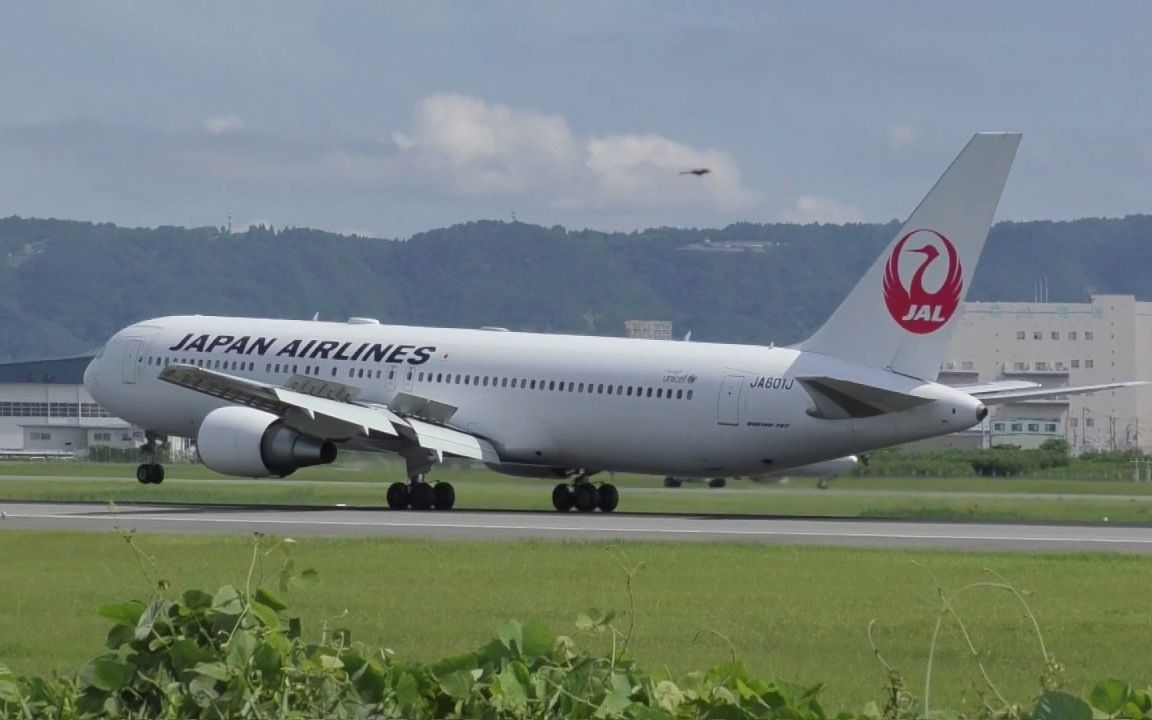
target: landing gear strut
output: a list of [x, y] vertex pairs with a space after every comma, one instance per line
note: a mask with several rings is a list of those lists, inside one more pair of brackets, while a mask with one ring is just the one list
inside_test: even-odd
[[151, 431], [146, 431], [145, 435], [146, 439], [145, 450], [148, 455], [148, 461], [138, 466], [136, 473], [137, 480], [142, 484], [159, 484], [163, 482], [165, 476], [164, 467], [156, 462], [157, 443], [160, 438], [157, 434]]
[[594, 484], [590, 482], [588, 474], [580, 474], [571, 485], [562, 483], [555, 486], [552, 493], [552, 500], [555, 511], [566, 512], [573, 508], [582, 513], [591, 513], [598, 509], [603, 512], [608, 513], [614, 511], [618, 505], [619, 499], [619, 493], [616, 487], [609, 483]]

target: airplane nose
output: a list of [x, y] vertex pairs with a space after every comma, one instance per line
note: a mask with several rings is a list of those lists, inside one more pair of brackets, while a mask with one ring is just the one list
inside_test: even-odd
[[83, 384], [90, 394], [96, 383], [98, 374], [95, 367], [99, 358], [93, 358], [89, 363], [84, 372], [83, 379]]

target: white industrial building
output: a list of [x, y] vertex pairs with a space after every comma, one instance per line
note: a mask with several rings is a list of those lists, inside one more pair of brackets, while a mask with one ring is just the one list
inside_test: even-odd
[[[938, 379], [950, 385], [965, 385], [1002, 380], [1020, 380], [1040, 383], [1047, 387], [1074, 386], [1133, 380], [1152, 380], [1152, 304], [1127, 295], [1094, 295], [1088, 303], [1017, 303], [967, 302]], [[994, 407], [979, 432], [953, 437], [953, 444], [984, 445], [1007, 443], [1033, 448], [1048, 438], [1065, 438], [1073, 451], [1135, 449], [1152, 450], [1152, 385], [1084, 395], [1061, 396]]]
[[136, 447], [143, 442], [143, 433], [121, 419], [113, 417], [94, 401], [83, 386], [83, 374], [91, 356], [78, 356], [56, 359], [0, 363], [0, 455], [15, 456], [86, 456], [89, 448], [98, 445], [122, 448]]

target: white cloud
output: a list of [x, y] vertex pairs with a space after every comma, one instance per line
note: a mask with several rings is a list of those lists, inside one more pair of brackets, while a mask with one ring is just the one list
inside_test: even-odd
[[[401, 165], [408, 166], [444, 192], [472, 197], [521, 198], [547, 206], [576, 210], [677, 210], [724, 211], [747, 210], [757, 202], [757, 195], [743, 186], [739, 169], [728, 154], [715, 150], [700, 150], [658, 135], [577, 136], [563, 116], [513, 108], [462, 95], [436, 95], [423, 99], [415, 111], [412, 128], [390, 134]], [[698, 167], [710, 167], [711, 173], [702, 177], [681, 175], [680, 171]]]
[[235, 115], [223, 115], [219, 116], [215, 116], [204, 119], [201, 124], [202, 128], [211, 135], [224, 135], [233, 133], [243, 128], [244, 124], [243, 119]]
[[829, 197], [814, 195], [800, 195], [795, 200], [793, 206], [780, 214], [780, 219], [785, 222], [801, 224], [817, 223], [840, 224], [864, 221], [864, 214], [860, 208]]
[[922, 134], [919, 129], [908, 123], [898, 123], [889, 123], [886, 132], [886, 142], [887, 146], [890, 150], [897, 151], [911, 148], [917, 146], [920, 142], [922, 138]]

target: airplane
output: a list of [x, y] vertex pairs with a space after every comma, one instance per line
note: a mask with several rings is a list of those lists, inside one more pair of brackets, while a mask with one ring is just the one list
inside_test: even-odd
[[332, 463], [342, 450], [394, 452], [405, 460], [407, 482], [392, 482], [385, 493], [390, 509], [452, 509], [456, 491], [449, 482], [431, 483], [427, 474], [447, 456], [471, 458], [505, 474], [555, 480], [551, 501], [556, 511], [612, 512], [620, 500], [616, 486], [592, 478], [611, 471], [704, 478], [775, 474], [972, 427], [997, 403], [1126, 387], [1143, 383], [1119, 382], [1076, 388], [1037, 389], [997, 382], [960, 390], [935, 381], [1021, 137], [1018, 133], [978, 133], [972, 138], [844, 301], [808, 340], [785, 347], [523, 333], [497, 328], [476, 330], [383, 325], [368, 317], [335, 322], [227, 317], [177, 316], [144, 320], [118, 331], [90, 362], [83, 382], [94, 399], [110, 412], [146, 430], [148, 461], [137, 468], [138, 482], [161, 483], [165, 469], [155, 461], [156, 442], [167, 436], [194, 437], [201, 462], [220, 473], [250, 477], [286, 476], [303, 467]]

